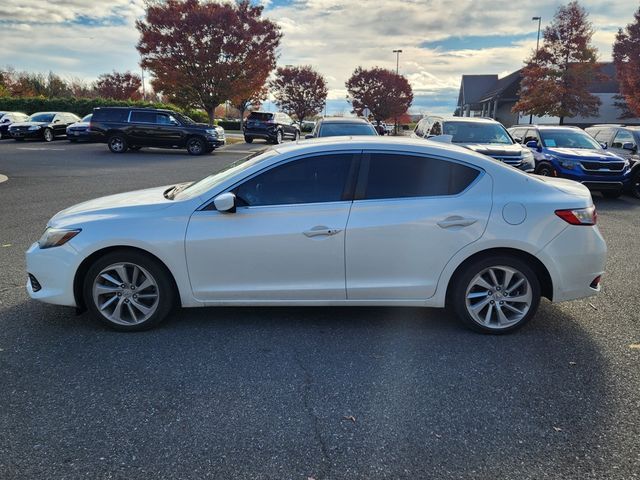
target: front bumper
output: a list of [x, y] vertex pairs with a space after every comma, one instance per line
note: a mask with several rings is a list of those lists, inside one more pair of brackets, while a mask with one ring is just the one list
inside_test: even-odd
[[621, 172], [614, 172], [604, 175], [599, 175], [587, 173], [581, 170], [573, 169], [568, 169], [564, 167], [557, 162], [552, 162], [554, 168], [558, 177], [569, 179], [583, 184], [592, 191], [619, 191], [627, 187], [630, 183], [629, 169], [627, 168]]
[[600, 292], [600, 286], [592, 287], [592, 282], [599, 276], [604, 274], [607, 250], [605, 241], [596, 226], [569, 226], [548, 243], [536, 256], [547, 266], [553, 282], [553, 301], [558, 302], [572, 300], [592, 296]]
[[40, 289], [28, 278], [26, 288], [28, 293], [31, 298], [48, 303], [76, 307], [76, 300], [74, 294], [74, 279], [80, 260], [78, 253], [69, 243], [61, 246], [47, 249], [40, 249], [36, 241], [26, 252], [26, 261], [27, 273], [33, 276], [39, 285]]
[[12, 138], [35, 139], [43, 138], [43, 133], [44, 129], [37, 129], [39, 130], [27, 131], [16, 131], [8, 130]]

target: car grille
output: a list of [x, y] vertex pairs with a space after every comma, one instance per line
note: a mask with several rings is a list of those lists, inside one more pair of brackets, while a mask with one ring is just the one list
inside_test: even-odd
[[609, 172], [617, 173], [621, 172], [624, 168], [624, 162], [610, 162], [588, 161], [581, 161], [582, 168], [589, 173], [604, 174], [611, 173]]
[[520, 155], [515, 156], [513, 155], [491, 155], [491, 157], [497, 160], [501, 161], [510, 165], [518, 165], [522, 163], [523, 159], [524, 158]]
[[11, 127], [10, 130], [12, 132], [27, 132], [29, 128], [28, 126], [17, 126], [15, 127]]

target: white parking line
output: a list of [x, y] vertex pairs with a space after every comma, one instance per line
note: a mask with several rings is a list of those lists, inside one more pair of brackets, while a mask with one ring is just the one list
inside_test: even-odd
[[57, 148], [37, 147], [17, 147], [17, 150], [21, 150], [40, 151], [65, 151], [68, 149], [64, 148]]
[[2, 183], [8, 180], [8, 177], [4, 175], [0, 174], [0, 183]]

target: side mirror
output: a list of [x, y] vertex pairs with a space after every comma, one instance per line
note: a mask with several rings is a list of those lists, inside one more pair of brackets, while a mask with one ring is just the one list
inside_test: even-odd
[[529, 148], [536, 149], [538, 148], [538, 142], [535, 140], [530, 140], [532, 141], [528, 141], [525, 146]]
[[62, 121], [59, 119], [55, 119], [53, 123], [59, 123]]
[[520, 137], [514, 137], [514, 141], [517, 143], [521, 144], [522, 142], [522, 138]]
[[225, 213], [236, 213], [236, 195], [230, 192], [226, 192], [221, 194], [214, 198], [214, 203], [216, 210]]
[[307, 134], [306, 136], [305, 134], [305, 139], [311, 139], [315, 138], [313, 134]]
[[607, 142], [601, 142], [600, 144], [603, 149], [607, 149], [608, 147], [608, 146]]
[[624, 144], [623, 142], [622, 148], [625, 150], [634, 151], [638, 148], [631, 142], [626, 142]]

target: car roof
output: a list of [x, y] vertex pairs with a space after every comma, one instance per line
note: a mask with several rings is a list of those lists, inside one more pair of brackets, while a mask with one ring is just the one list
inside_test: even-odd
[[125, 106], [108, 106], [106, 107], [95, 107], [94, 111], [95, 110], [125, 110], [148, 111], [155, 111], [162, 112], [175, 113], [175, 111], [168, 109], [164, 109], [149, 107]]
[[431, 115], [426, 116], [435, 119], [439, 119], [445, 122], [461, 122], [484, 123], [500, 123], [496, 120], [491, 118], [485, 117], [467, 117], [453, 116]]
[[357, 123], [370, 124], [369, 121], [361, 117], [325, 117], [319, 120], [319, 121], [323, 123]]

